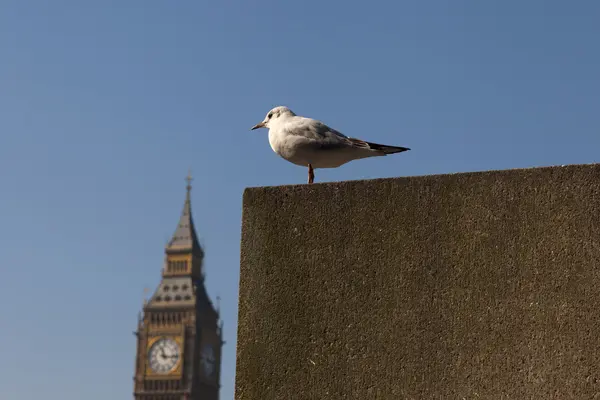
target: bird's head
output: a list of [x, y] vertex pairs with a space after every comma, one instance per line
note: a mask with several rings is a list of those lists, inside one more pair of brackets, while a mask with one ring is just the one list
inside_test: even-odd
[[296, 116], [288, 107], [284, 106], [279, 106], [270, 110], [263, 121], [257, 124], [250, 129], [253, 130], [260, 128], [270, 128], [273, 123], [283, 117], [290, 116]]

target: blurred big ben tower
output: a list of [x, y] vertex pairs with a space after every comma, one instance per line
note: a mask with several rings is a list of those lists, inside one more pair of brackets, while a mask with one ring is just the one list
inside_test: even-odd
[[191, 176], [188, 175], [185, 200], [178, 226], [166, 247], [162, 278], [155, 292], [145, 304], [138, 320], [137, 335], [137, 351], [134, 381], [134, 400], [219, 400], [222, 336], [222, 324], [217, 311], [210, 300], [205, 287], [203, 266], [204, 252], [198, 242], [191, 211]]

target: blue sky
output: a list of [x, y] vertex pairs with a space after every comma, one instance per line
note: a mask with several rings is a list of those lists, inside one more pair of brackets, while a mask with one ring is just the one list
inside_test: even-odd
[[184, 199], [187, 168], [194, 174], [193, 205], [198, 232], [205, 247], [208, 290], [213, 298], [219, 293], [225, 328], [222, 399], [233, 399], [241, 206], [244, 187], [304, 183], [307, 171], [278, 158], [269, 147], [265, 130], [249, 131], [274, 105], [288, 105], [298, 114], [318, 118], [346, 134], [381, 143], [408, 146], [414, 150], [390, 157], [356, 161], [335, 170], [316, 170], [316, 182], [593, 162], [599, 161], [600, 129], [600, 3], [593, 1], [368, 1], [224, 1], [220, 2], [135, 0], [127, 1], [4, 1], [0, 12], [0, 266], [3, 275], [0, 281], [0, 398], [8, 400], [27, 400], [41, 397], [94, 400], [131, 398], [135, 348], [133, 332], [145, 287], [154, 288], [160, 277], [164, 245], [175, 228]]

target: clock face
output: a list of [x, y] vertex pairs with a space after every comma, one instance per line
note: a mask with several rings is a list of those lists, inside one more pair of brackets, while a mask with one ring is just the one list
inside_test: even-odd
[[202, 356], [201, 361], [204, 373], [208, 377], [210, 377], [214, 374], [215, 370], [216, 361], [214, 347], [210, 345], [205, 345], [202, 351]]
[[170, 338], [162, 338], [153, 343], [148, 352], [149, 365], [152, 371], [159, 374], [165, 374], [170, 372], [175, 369], [179, 362], [181, 353], [179, 344], [174, 340]]

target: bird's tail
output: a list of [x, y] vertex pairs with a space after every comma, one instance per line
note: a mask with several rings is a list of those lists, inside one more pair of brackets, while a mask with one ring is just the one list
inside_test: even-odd
[[410, 148], [397, 146], [393, 146], [378, 144], [376, 143], [366, 142], [369, 146], [371, 149], [381, 151], [385, 154], [393, 154], [402, 152], [410, 150]]

